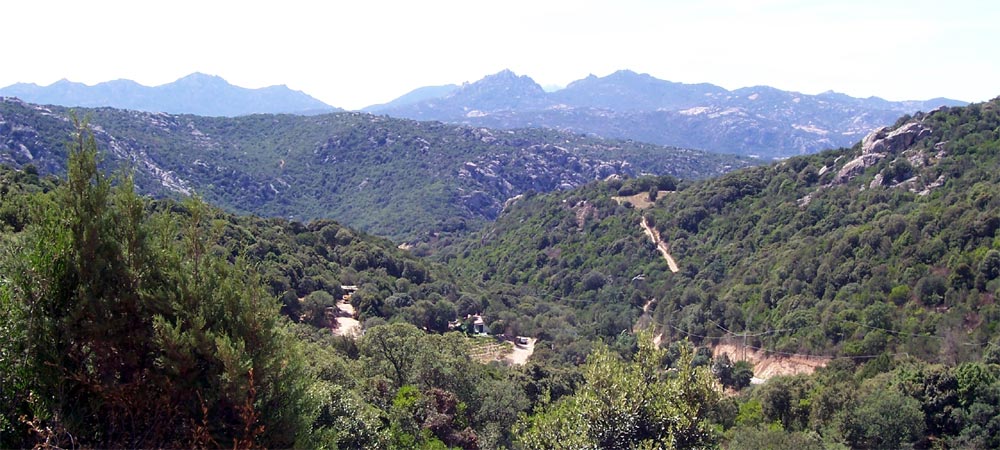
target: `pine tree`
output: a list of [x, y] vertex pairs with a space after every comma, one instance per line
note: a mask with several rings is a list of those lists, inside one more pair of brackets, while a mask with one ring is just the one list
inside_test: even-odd
[[0, 347], [0, 358], [12, 364], [0, 371], [0, 381], [13, 382], [13, 387], [4, 386], [0, 415], [0, 444], [14, 446], [34, 445], [116, 447], [290, 447], [310, 432], [304, 411], [313, 409], [306, 394], [313, 380], [307, 376], [299, 349], [279, 320], [279, 306], [246, 261], [209, 252], [215, 238], [211, 210], [197, 198], [154, 212], [150, 202], [135, 193], [130, 176], [118, 176], [114, 182], [99, 170], [96, 141], [83, 124], [78, 124], [79, 133], [70, 151], [67, 180], [50, 195], [34, 196], [35, 216], [22, 235], [7, 246], [0, 300], [11, 311], [0, 324], [11, 331]]

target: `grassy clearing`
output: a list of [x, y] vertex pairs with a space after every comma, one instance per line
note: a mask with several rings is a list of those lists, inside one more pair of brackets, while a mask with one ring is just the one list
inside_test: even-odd
[[[654, 205], [656, 201], [650, 201], [648, 192], [644, 192], [628, 196], [612, 196], [612, 199], [620, 204], [624, 204], [626, 202], [631, 203], [636, 209], [646, 209]], [[672, 193], [671, 191], [660, 190], [662, 191], [658, 191], [657, 199], [662, 198], [662, 196]]]

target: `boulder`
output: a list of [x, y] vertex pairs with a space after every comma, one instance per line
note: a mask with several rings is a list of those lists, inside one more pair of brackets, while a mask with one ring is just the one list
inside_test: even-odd
[[868, 154], [863, 154], [845, 164], [837, 174], [834, 180], [834, 184], [843, 184], [858, 175], [862, 173], [868, 168], [876, 164], [888, 155], [881, 153], [870, 153]]
[[888, 156], [900, 153], [921, 140], [931, 135], [931, 129], [920, 122], [911, 121], [891, 131], [886, 127], [879, 128], [869, 134], [863, 139], [861, 144], [862, 152], [860, 156], [848, 162], [838, 171], [833, 184], [843, 184], [866, 170]]
[[885, 153], [895, 154], [908, 148], [920, 140], [931, 135], [931, 129], [925, 126], [920, 122], [913, 121], [907, 123], [892, 131], [888, 131], [887, 127], [880, 128], [867, 135], [862, 141], [862, 154]]

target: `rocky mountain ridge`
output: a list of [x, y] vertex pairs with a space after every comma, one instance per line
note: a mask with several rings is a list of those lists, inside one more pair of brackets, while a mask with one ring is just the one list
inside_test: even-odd
[[206, 116], [236, 116], [259, 113], [278, 113], [313, 114], [333, 112], [339, 110], [300, 91], [292, 90], [283, 85], [252, 89], [232, 85], [220, 77], [198, 73], [194, 73], [170, 83], [151, 87], [142, 85], [130, 80], [119, 80], [104, 82], [91, 86], [62, 79], [48, 86], [42, 86], [32, 83], [19, 83], [0, 89], [0, 96], [16, 97], [31, 103], [78, 107], [106, 107], [178, 114], [194, 114]]
[[[89, 121], [101, 148], [107, 149], [105, 164], [108, 168], [130, 166], [140, 192], [166, 196], [193, 193], [232, 211], [300, 220], [332, 218], [357, 228], [400, 241], [420, 240], [436, 232], [473, 229], [496, 217], [508, 198], [525, 193], [567, 189], [612, 176], [635, 176], [646, 173], [667, 174], [689, 179], [716, 175], [735, 168], [750, 165], [752, 161], [690, 150], [582, 137], [548, 130], [495, 130], [389, 118], [360, 113], [338, 113], [314, 116], [266, 115], [218, 118], [100, 108], [77, 110], [76, 115]], [[34, 105], [6, 97], [0, 103], [0, 163], [21, 167], [31, 164], [44, 174], [65, 172], [65, 144], [74, 129], [67, 108]]]
[[602, 77], [591, 76], [571, 83], [564, 89], [548, 93], [532, 80], [507, 70], [461, 86], [439, 97], [371, 109], [377, 113], [420, 120], [432, 120], [498, 128], [543, 127], [578, 133], [767, 158], [780, 158], [851, 145], [874, 129], [893, 123], [900, 115], [931, 110], [940, 106], [961, 106], [963, 102], [941, 98], [924, 101], [893, 102], [875, 97], [862, 99], [832, 92], [809, 95], [762, 86], [728, 90], [708, 83], [694, 84], [676, 83], [625, 70]]

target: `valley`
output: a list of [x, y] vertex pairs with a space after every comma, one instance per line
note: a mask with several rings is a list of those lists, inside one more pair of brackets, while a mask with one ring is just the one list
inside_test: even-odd
[[715, 450], [1000, 450], [1000, 58], [990, 57], [1000, 39], [1000, 3], [969, 0], [942, 2], [525, 1], [503, 2], [80, 2], [5, 2], [0, 80], [0, 449]]
[[[870, 411], [894, 411], [892, 430], [917, 430], [898, 442], [989, 447], [992, 435], [979, 433], [1000, 416], [993, 398], [1000, 384], [996, 297], [1000, 294], [1000, 178], [1000, 103], [996, 101], [905, 116], [848, 147], [761, 164], [735, 157], [537, 130], [494, 130], [344, 113], [308, 117], [257, 115], [232, 119], [92, 109], [77, 126], [68, 110], [4, 100], [0, 115], [4, 168], [0, 172], [0, 206], [4, 315], [0, 328], [9, 330], [0, 355], [34, 354], [0, 370], [4, 386], [29, 386], [45, 395], [45, 408], [68, 414], [60, 426], [118, 427], [117, 411], [128, 409], [158, 437], [120, 427], [122, 438], [86, 430], [95, 446], [117, 441], [196, 444], [204, 417], [221, 424], [208, 433], [228, 440], [253, 439], [265, 446], [328, 442], [345, 447], [405, 448], [417, 440], [464, 448], [544, 448], [596, 411], [616, 417], [613, 433], [632, 416], [656, 425], [662, 413], [682, 414], [691, 426], [669, 425], [669, 434], [704, 443], [737, 442], [774, 424], [770, 440], [866, 446]], [[19, 390], [2, 398], [5, 417], [29, 407], [35, 391]], [[13, 446], [36, 439], [36, 424], [4, 422], [21, 439]], [[52, 392], [67, 388], [87, 407], [72, 409]], [[165, 419], [139, 404], [182, 404]], [[617, 416], [614, 408], [644, 398], [649, 408]], [[247, 423], [266, 427], [259, 435], [242, 434]], [[214, 407], [198, 407], [197, 395], [211, 395]]]

